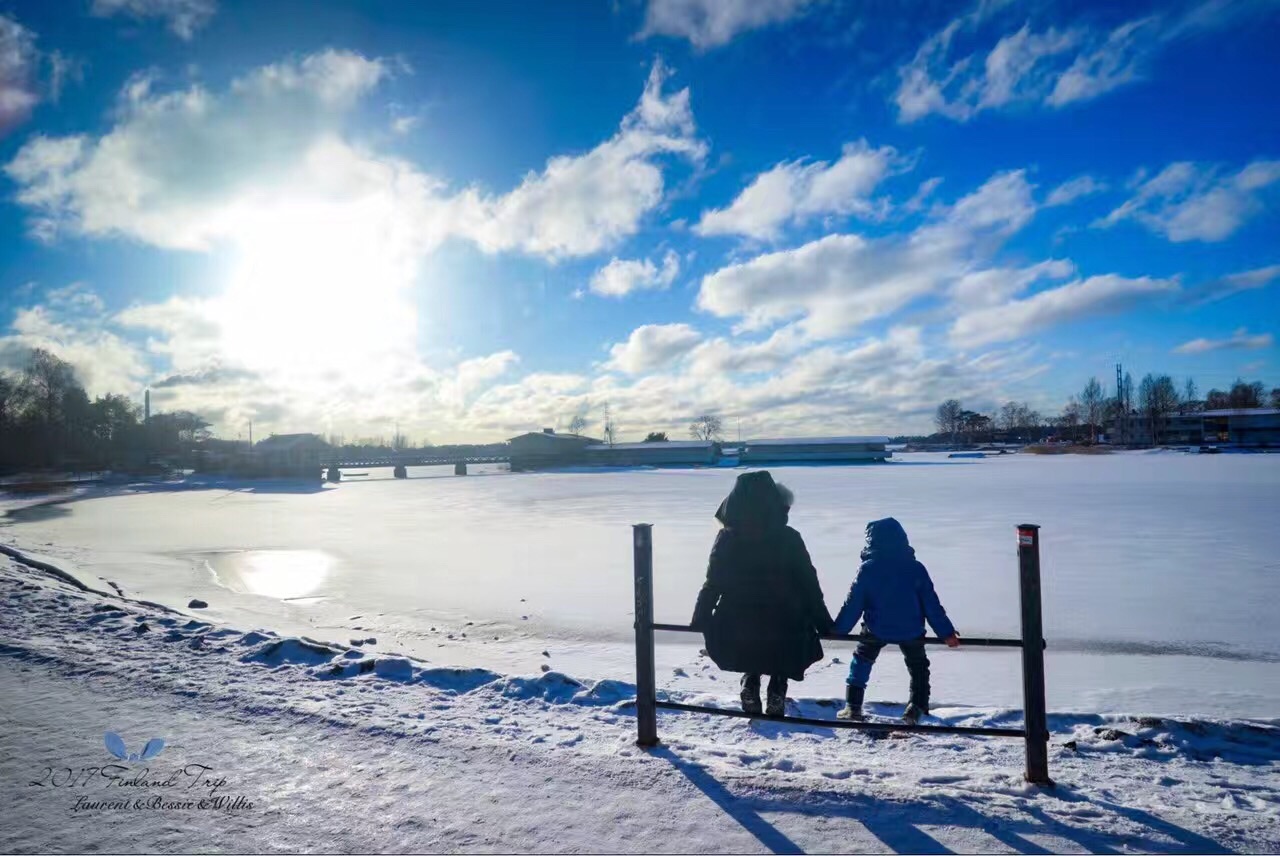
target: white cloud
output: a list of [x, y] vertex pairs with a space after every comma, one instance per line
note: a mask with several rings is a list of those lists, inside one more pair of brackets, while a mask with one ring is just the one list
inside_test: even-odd
[[686, 39], [700, 49], [713, 48], [727, 43], [740, 33], [782, 22], [803, 13], [814, 0], [649, 0], [643, 30], [638, 34], [641, 38], [657, 35], [663, 35]]
[[1221, 167], [1183, 162], [1172, 163], [1152, 178], [1138, 181], [1130, 199], [1093, 224], [1097, 227], [1109, 227], [1128, 219], [1133, 219], [1173, 242], [1197, 241], [1214, 242], [1228, 238], [1264, 207], [1260, 197], [1270, 187], [1280, 181], [1280, 160], [1254, 160], [1236, 173], [1224, 172]]
[[[985, 110], [1037, 105], [1054, 108], [1094, 98], [1144, 77], [1154, 58], [1176, 41], [1232, 25], [1266, 9], [1267, 3], [1228, 3], [1221, 0], [1206, 0], [1178, 11], [1166, 10], [1125, 22], [1107, 31], [1079, 23], [1064, 29], [1048, 26], [1037, 29], [1024, 19], [1017, 30], [1007, 31], [992, 43], [994, 23], [1008, 21], [1007, 3], [980, 3], [923, 42], [911, 61], [899, 69], [900, 84], [894, 96], [901, 122], [912, 122], [934, 113], [963, 122]], [[975, 42], [992, 45], [959, 56], [954, 45]]]
[[1178, 287], [1176, 280], [1148, 278], [1128, 278], [1110, 274], [1090, 277], [1040, 292], [1027, 298], [965, 312], [956, 319], [950, 330], [951, 341], [957, 346], [964, 348], [1017, 339], [1056, 325], [1123, 311], [1149, 298], [1176, 291]]
[[1246, 328], [1241, 327], [1236, 330], [1231, 337], [1220, 339], [1197, 338], [1184, 343], [1174, 348], [1172, 353], [1187, 355], [1196, 355], [1223, 350], [1257, 350], [1272, 347], [1274, 340], [1271, 333], [1250, 335]]
[[1277, 264], [1226, 275], [1206, 287], [1201, 296], [1201, 303], [1209, 303], [1242, 292], [1264, 288], [1280, 278], [1280, 264]]
[[872, 148], [864, 139], [843, 145], [840, 159], [834, 162], [798, 160], [780, 163], [755, 178], [727, 208], [704, 211], [694, 231], [701, 235], [736, 234], [764, 240], [776, 238], [782, 226], [829, 215], [873, 217], [882, 216], [888, 206], [886, 200], [872, 200], [870, 196], [882, 179], [902, 165], [902, 160], [891, 146]]
[[658, 325], [644, 325], [633, 330], [626, 342], [612, 345], [610, 349], [610, 360], [605, 364], [607, 368], [619, 370], [631, 374], [637, 374], [662, 368], [688, 353], [701, 339], [701, 335], [689, 325], [681, 323]]
[[106, 17], [123, 14], [136, 19], [153, 18], [163, 19], [173, 33], [183, 40], [190, 40], [198, 30], [212, 18], [218, 8], [215, 0], [93, 0], [92, 12], [96, 15]]
[[1107, 190], [1107, 185], [1086, 174], [1071, 179], [1061, 184], [1052, 190], [1046, 200], [1045, 204], [1050, 207], [1066, 205], [1086, 196], [1096, 194]]
[[[240, 213], [260, 201], [292, 194], [337, 197], [374, 189], [352, 187], [357, 172], [367, 174], [382, 166], [393, 186], [375, 191], [408, 191], [416, 175], [403, 164], [374, 162], [335, 138], [345, 113], [360, 94], [377, 83], [385, 73], [383, 63], [346, 52], [326, 51], [295, 63], [266, 66], [237, 81], [220, 97], [198, 86], [165, 94], [154, 94], [148, 77], [135, 78], [125, 87], [118, 123], [100, 138], [78, 135], [58, 137], [37, 136], [24, 145], [4, 170], [19, 186], [18, 201], [36, 211], [32, 229], [46, 240], [64, 229], [93, 237], [122, 236], [169, 249], [205, 250], [237, 234]], [[337, 159], [344, 161], [340, 175], [317, 173], [317, 167], [334, 166]]]
[[415, 116], [397, 116], [391, 120], [390, 128], [393, 133], [399, 136], [406, 136], [412, 132], [420, 123], [420, 119]]
[[1043, 279], [1062, 279], [1075, 274], [1074, 264], [1064, 260], [1050, 260], [1024, 268], [987, 268], [966, 273], [956, 280], [948, 292], [954, 305], [965, 308], [999, 305], [1027, 290], [1032, 284]]
[[40, 348], [47, 350], [72, 364], [78, 378], [91, 396], [114, 392], [132, 392], [138, 389], [148, 369], [145, 359], [125, 338], [103, 327], [95, 295], [78, 286], [49, 292], [50, 304], [21, 308], [16, 312], [7, 335], [0, 336], [0, 365], [19, 370], [29, 349]]
[[669, 288], [679, 271], [679, 256], [670, 250], [665, 254], [660, 268], [649, 259], [633, 260], [613, 259], [594, 274], [590, 282], [590, 291], [600, 296], [622, 297], [639, 290], [659, 290]]
[[12, 17], [0, 13], [0, 134], [4, 133], [27, 118], [39, 99], [34, 87], [34, 73], [38, 57], [33, 33]]
[[895, 312], [920, 297], [936, 293], [972, 269], [1005, 238], [1020, 229], [1036, 212], [1031, 188], [1021, 171], [999, 174], [909, 235], [870, 239], [850, 234], [834, 234], [793, 249], [770, 253], [720, 269], [704, 277], [697, 300], [698, 308], [720, 317], [740, 317], [740, 329], [755, 330], [797, 318], [806, 336], [829, 339], [871, 320]]
[[168, 93], [155, 93], [152, 78], [144, 75], [125, 84], [118, 121], [104, 136], [34, 137], [4, 169], [19, 186], [18, 200], [32, 210], [31, 232], [48, 241], [64, 230], [96, 237], [121, 236], [169, 249], [209, 250], [219, 243], [261, 234], [264, 217], [332, 207], [335, 233], [353, 222], [364, 224], [403, 258], [422, 255], [452, 234], [468, 238], [488, 252], [515, 250], [554, 258], [595, 253], [636, 232], [644, 216], [663, 200], [663, 157], [700, 161], [706, 145], [695, 137], [688, 89], [668, 95], [661, 90], [669, 72], [655, 63], [638, 103], [611, 138], [583, 155], [553, 157], [541, 173], [530, 173], [515, 189], [495, 197], [474, 188], [448, 195], [444, 182], [397, 158], [377, 154], [343, 139], [355, 105], [391, 73], [388, 63], [349, 52], [329, 50], [297, 60], [264, 66], [236, 80], [226, 93], [214, 93], [198, 85]]
[[644, 216], [660, 204], [665, 186], [661, 158], [671, 156], [696, 163], [705, 158], [706, 144], [696, 138], [688, 88], [666, 96], [661, 90], [670, 73], [660, 61], [653, 66], [638, 106], [624, 118], [617, 134], [583, 155], [552, 157], [542, 172], [528, 174], [516, 189], [495, 198], [472, 187], [460, 196], [456, 203], [457, 230], [487, 251], [516, 250], [554, 258], [595, 253], [636, 232]]

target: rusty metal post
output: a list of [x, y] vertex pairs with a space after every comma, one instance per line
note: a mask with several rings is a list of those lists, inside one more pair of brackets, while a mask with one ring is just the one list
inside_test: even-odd
[[1020, 583], [1022, 654], [1026, 764], [1026, 780], [1034, 784], [1048, 786], [1054, 785], [1048, 773], [1048, 733], [1045, 688], [1044, 652], [1039, 546], [1039, 526], [1035, 524], [1019, 524], [1017, 528]]
[[658, 744], [656, 721], [656, 689], [653, 611], [652, 562], [652, 524], [634, 524], [633, 529], [635, 606], [634, 612], [636, 645], [636, 689], [637, 743], [644, 748]]

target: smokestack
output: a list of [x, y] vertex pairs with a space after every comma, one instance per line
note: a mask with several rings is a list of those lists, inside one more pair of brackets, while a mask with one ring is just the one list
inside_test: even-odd
[[149, 425], [151, 410], [150, 400], [151, 398], [149, 389], [146, 389], [144, 393], [144, 424]]

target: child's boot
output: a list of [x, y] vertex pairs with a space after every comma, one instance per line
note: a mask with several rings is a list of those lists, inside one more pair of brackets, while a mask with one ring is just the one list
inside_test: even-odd
[[865, 687], [846, 685], [846, 706], [837, 713], [837, 718], [847, 720], [860, 721], [864, 719], [862, 708], [865, 691]]
[[906, 708], [903, 714], [903, 718], [905, 722], [911, 725], [917, 725], [920, 719], [928, 713], [927, 706], [918, 705], [915, 701], [911, 701]]
[[751, 715], [759, 715], [762, 711], [760, 696], [760, 675], [752, 674], [744, 674], [741, 680], [741, 687], [740, 698], [743, 711]]

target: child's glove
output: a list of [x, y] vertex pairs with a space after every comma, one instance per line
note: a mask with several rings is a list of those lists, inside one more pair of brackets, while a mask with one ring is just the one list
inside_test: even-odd
[[960, 640], [957, 632], [952, 634], [944, 640], [945, 644], [950, 648], [956, 648], [960, 647]]

